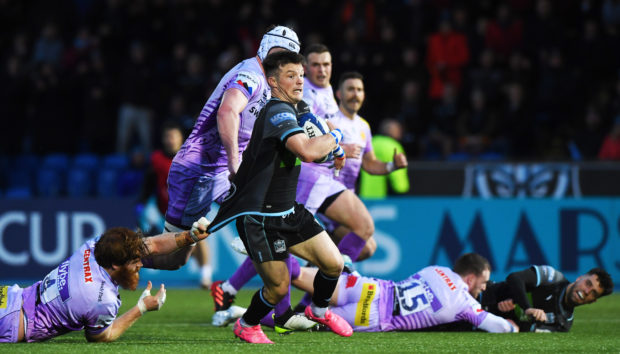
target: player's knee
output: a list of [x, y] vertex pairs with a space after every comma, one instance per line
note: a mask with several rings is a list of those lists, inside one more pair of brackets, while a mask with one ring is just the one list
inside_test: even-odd
[[264, 291], [264, 295], [266, 300], [273, 304], [278, 303], [281, 299], [285, 297], [289, 290], [289, 285], [287, 281], [282, 281], [278, 283], [273, 283], [269, 285], [265, 284]]
[[342, 271], [344, 267], [344, 261], [342, 257], [335, 257], [329, 262], [327, 262], [321, 270], [321, 271], [327, 275], [332, 277], [336, 277], [339, 276]]
[[360, 217], [358, 221], [355, 223], [356, 227], [352, 230], [360, 237], [364, 239], [369, 240], [373, 235], [375, 230], [374, 225], [373, 219], [370, 216], [366, 217]]

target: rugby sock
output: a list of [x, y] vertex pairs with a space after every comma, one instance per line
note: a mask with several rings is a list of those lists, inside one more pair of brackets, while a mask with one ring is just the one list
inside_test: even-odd
[[270, 327], [274, 327], [275, 326], [275, 322], [273, 316], [274, 311], [270, 311], [268, 314], [261, 319], [260, 324], [263, 325]]
[[227, 280], [236, 290], [240, 289], [250, 280], [254, 277], [257, 273], [251, 260], [248, 256], [244, 262], [240, 265], [232, 276]]
[[359, 255], [363, 249], [366, 244], [366, 240], [362, 238], [353, 232], [350, 232], [342, 238], [338, 245], [338, 248], [342, 254], [346, 254], [350, 257], [352, 261], [356, 261]]
[[263, 288], [260, 288], [254, 295], [251, 301], [250, 305], [245, 313], [242, 317], [241, 324], [245, 326], [250, 327], [258, 325], [263, 317], [269, 313], [273, 309], [275, 305], [270, 303], [264, 298], [263, 293]]
[[232, 286], [228, 280], [223, 283], [222, 283], [221, 287], [223, 291], [231, 295], [236, 295], [238, 290], [233, 286]]
[[210, 284], [212, 281], [213, 267], [209, 264], [204, 264], [201, 268], [201, 280], [203, 283]]
[[294, 310], [295, 313], [303, 313], [306, 307], [311, 304], [312, 300], [312, 295], [309, 293], [305, 293], [301, 300], [300, 301], [296, 306]]
[[316, 275], [313, 282], [314, 292], [312, 298], [312, 302], [311, 307], [313, 312], [315, 316], [320, 317], [324, 317], [324, 314], [327, 307], [335, 289], [336, 288], [339, 277], [332, 277], [328, 276], [319, 270]]
[[290, 262], [289, 271], [291, 279], [291, 280], [296, 279], [299, 277], [300, 273], [300, 266], [298, 261], [291, 255], [290, 257], [289, 255]]

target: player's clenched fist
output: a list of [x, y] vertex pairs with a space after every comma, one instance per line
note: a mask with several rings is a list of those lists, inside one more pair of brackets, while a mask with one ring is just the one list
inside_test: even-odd
[[201, 217], [198, 221], [194, 222], [190, 231], [190, 235], [194, 241], [195, 242], [197, 242], [204, 239], [209, 236], [209, 233], [207, 233], [207, 228], [210, 224], [209, 220], [204, 217]]

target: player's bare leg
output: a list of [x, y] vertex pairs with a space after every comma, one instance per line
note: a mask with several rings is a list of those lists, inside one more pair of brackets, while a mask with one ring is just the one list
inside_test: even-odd
[[348, 228], [350, 232], [343, 236], [338, 246], [341, 252], [348, 255], [354, 261], [358, 260], [363, 249], [367, 246], [365, 257], [370, 257], [376, 249], [376, 243], [367, 244], [368, 240], [371, 239], [374, 233], [374, 222], [370, 214], [364, 204], [351, 190], [346, 190], [341, 193], [325, 211], [325, 215], [330, 219]]

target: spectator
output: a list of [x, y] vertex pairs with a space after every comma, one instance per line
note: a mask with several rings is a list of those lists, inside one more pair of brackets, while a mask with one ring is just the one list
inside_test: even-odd
[[143, 42], [136, 41], [131, 44], [129, 52], [129, 62], [124, 66], [120, 82], [122, 88], [121, 97], [121, 103], [118, 116], [117, 153], [126, 153], [130, 147], [128, 142], [132, 141], [132, 132], [138, 131], [140, 148], [150, 152], [151, 146], [152, 122], [152, 113], [150, 108], [151, 100], [150, 94], [152, 82], [152, 72], [146, 58], [147, 54]]
[[513, 16], [509, 5], [504, 3], [505, 4], [500, 4], [497, 10], [497, 17], [489, 22], [486, 28], [486, 46], [497, 54], [500, 60], [505, 61], [515, 49], [520, 49], [522, 44], [523, 28], [523, 24], [521, 20]]
[[63, 50], [63, 43], [58, 37], [58, 29], [55, 23], [50, 22], [45, 25], [41, 31], [41, 34], [35, 45], [33, 56], [33, 62], [36, 64], [43, 63], [50, 64], [54, 66], [59, 66]]
[[495, 133], [496, 125], [494, 113], [487, 106], [485, 95], [481, 89], [475, 88], [471, 91], [470, 98], [470, 103], [468, 109], [459, 117], [457, 131], [458, 137], [459, 151], [470, 156], [477, 156], [488, 151], [490, 145]]
[[464, 35], [453, 31], [449, 19], [443, 18], [440, 22], [438, 31], [430, 35], [428, 41], [427, 64], [430, 75], [430, 80], [429, 95], [431, 99], [439, 99], [443, 96], [444, 87], [449, 83], [458, 93], [462, 80], [462, 70], [469, 60], [469, 50], [467, 45], [467, 41]]
[[589, 105], [586, 110], [583, 121], [579, 125], [575, 127], [576, 132], [574, 142], [582, 158], [587, 160], [596, 159], [602, 143], [605, 137], [605, 132], [603, 128], [601, 115], [598, 109], [593, 105]]
[[609, 134], [605, 138], [598, 154], [598, 158], [602, 160], [612, 160], [616, 161], [620, 160], [620, 114], [614, 119], [614, 123]]

